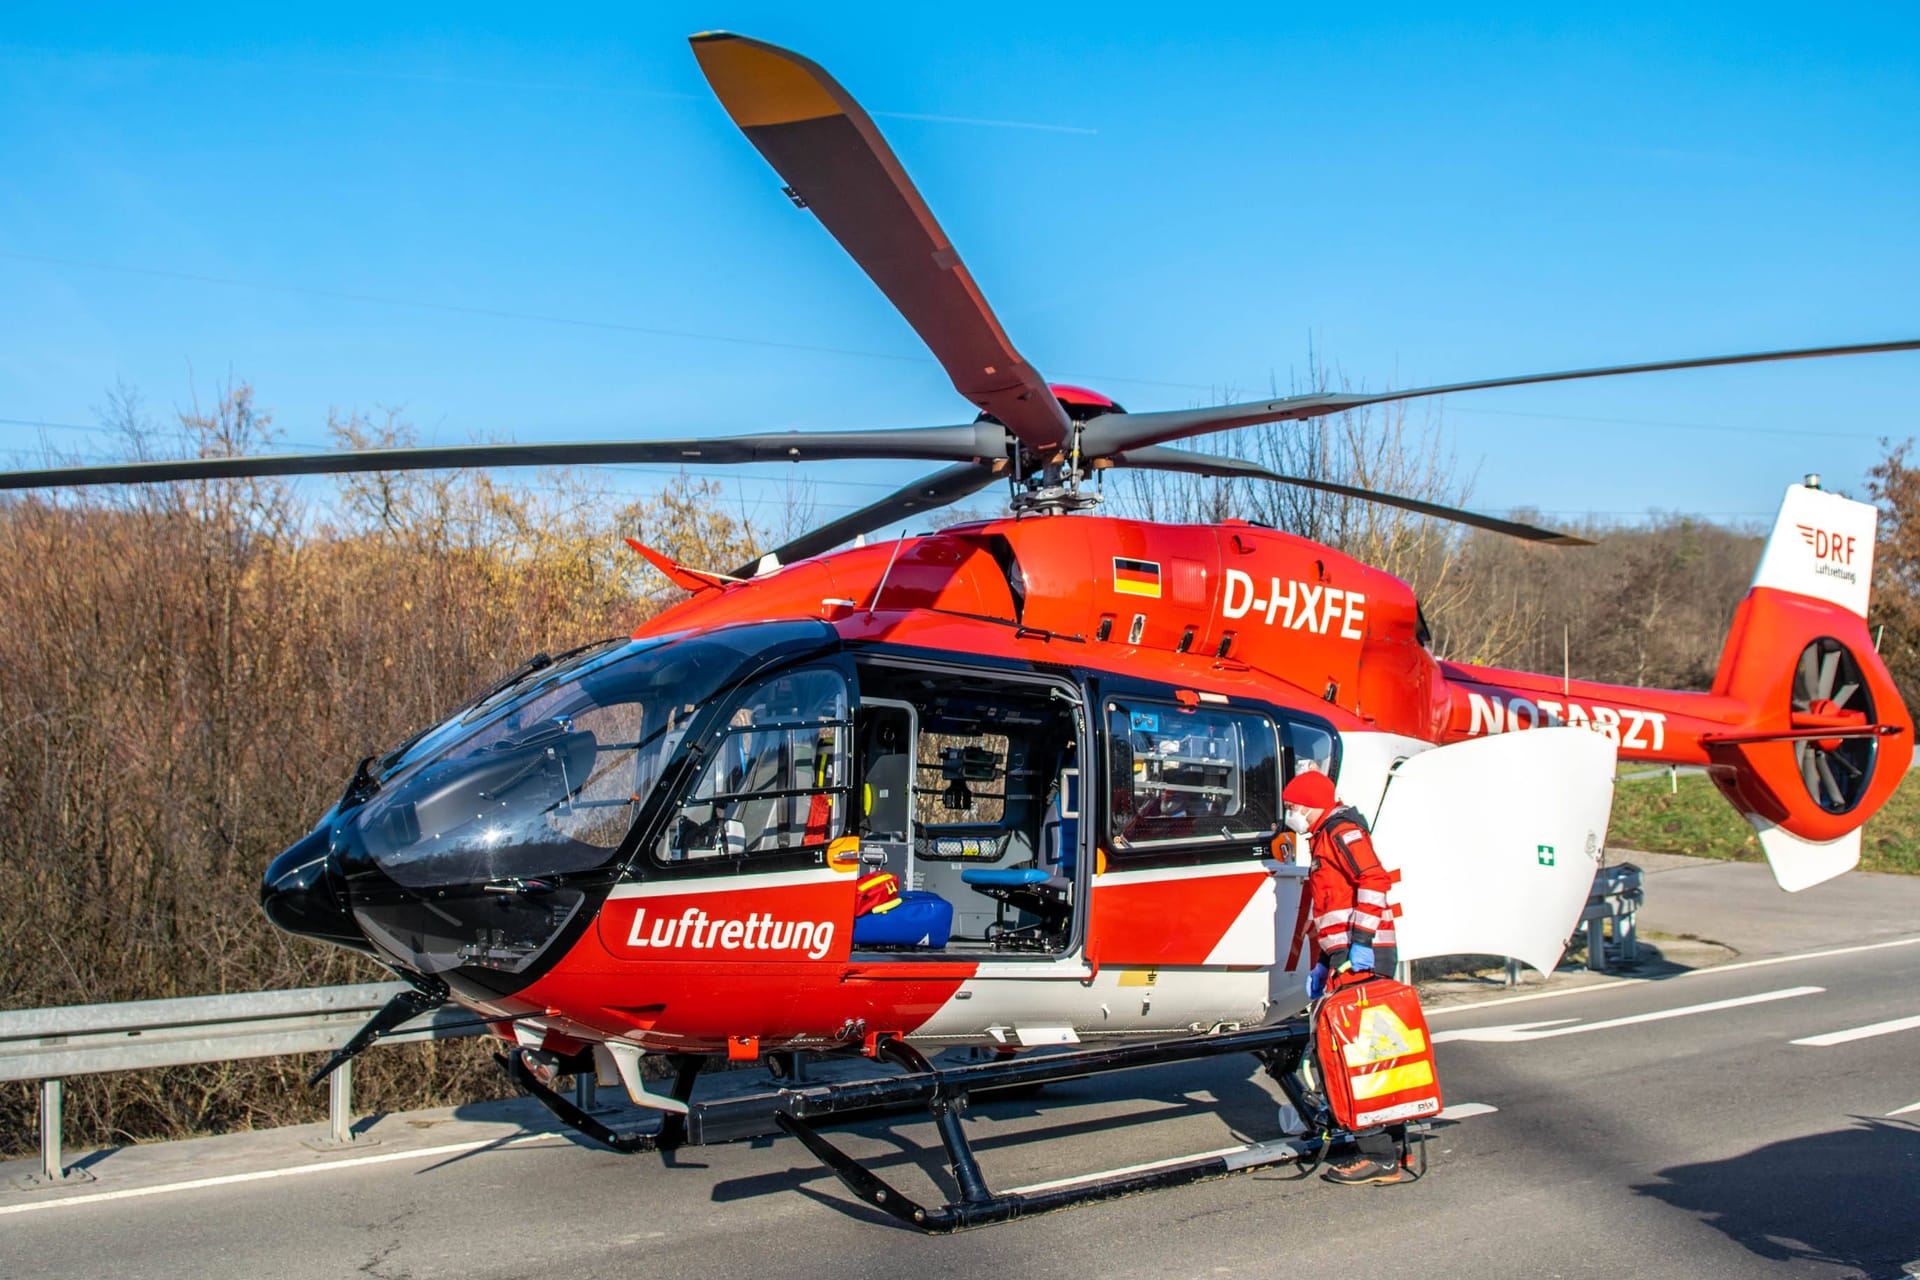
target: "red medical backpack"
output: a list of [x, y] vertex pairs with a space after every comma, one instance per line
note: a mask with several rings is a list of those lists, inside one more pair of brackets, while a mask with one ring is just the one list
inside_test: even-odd
[[1319, 1006], [1315, 1022], [1316, 1056], [1334, 1120], [1349, 1131], [1434, 1116], [1441, 1111], [1442, 1100], [1425, 1020], [1414, 989], [1387, 976], [1377, 975], [1357, 980], [1338, 978]]

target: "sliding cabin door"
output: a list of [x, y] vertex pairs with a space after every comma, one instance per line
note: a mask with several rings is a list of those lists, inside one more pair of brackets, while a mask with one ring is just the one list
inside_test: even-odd
[[1281, 826], [1282, 726], [1266, 708], [1143, 685], [1102, 683], [1098, 709], [1104, 749], [1099, 847], [1092, 887], [1088, 956], [1102, 967], [1155, 968], [1185, 966], [1266, 968], [1289, 958], [1282, 937], [1299, 909], [1301, 878], [1272, 857]]

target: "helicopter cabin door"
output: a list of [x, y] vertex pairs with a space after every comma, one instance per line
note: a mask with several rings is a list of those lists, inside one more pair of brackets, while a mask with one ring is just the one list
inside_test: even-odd
[[681, 793], [649, 851], [642, 878], [617, 887], [599, 923], [604, 943], [616, 957], [654, 962], [687, 961], [712, 969], [732, 964], [762, 974], [772, 965], [844, 960], [849, 952], [858, 860], [849, 839], [852, 686], [849, 672], [830, 662], [781, 670], [735, 690], [703, 735]]
[[1289, 923], [1301, 899], [1299, 869], [1274, 861], [1274, 845], [1281, 828], [1281, 727], [1266, 709], [1192, 691], [1105, 685], [1099, 707], [1105, 741], [1104, 816], [1092, 893], [1089, 956], [1104, 967], [1214, 966], [1265, 969], [1280, 960], [1277, 927], [1284, 895]]
[[[1609, 822], [1617, 748], [1606, 736], [1582, 728], [1560, 727], [1470, 740], [1421, 752], [1395, 766], [1372, 826], [1376, 850], [1384, 866], [1401, 874], [1394, 893], [1401, 960], [1463, 954], [1505, 955], [1551, 974], [1587, 900]], [[1497, 803], [1476, 803], [1462, 798], [1486, 796], [1491, 778], [1499, 780]]]

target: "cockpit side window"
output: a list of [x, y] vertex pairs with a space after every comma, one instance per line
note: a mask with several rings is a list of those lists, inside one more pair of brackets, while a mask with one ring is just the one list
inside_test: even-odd
[[1290, 779], [1304, 772], [1318, 772], [1337, 775], [1336, 740], [1330, 727], [1286, 716], [1282, 721], [1285, 744], [1285, 776]]
[[667, 863], [813, 852], [822, 854], [827, 844], [845, 831], [850, 782], [847, 756], [851, 735], [848, 681], [837, 671], [825, 667], [782, 672], [748, 687], [735, 700], [727, 721], [709, 733], [705, 761], [659, 841], [654, 856]]

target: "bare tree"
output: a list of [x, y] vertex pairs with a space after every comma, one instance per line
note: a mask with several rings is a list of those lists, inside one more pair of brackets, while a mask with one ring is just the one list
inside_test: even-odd
[[1920, 468], [1911, 460], [1912, 439], [1895, 446], [1883, 439], [1886, 457], [1869, 472], [1868, 494], [1880, 509], [1879, 536], [1875, 551], [1874, 590], [1870, 618], [1880, 638], [1880, 651], [1910, 708], [1920, 696]]

